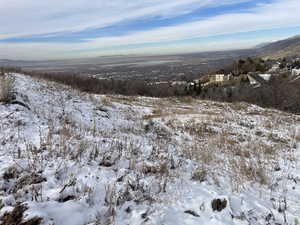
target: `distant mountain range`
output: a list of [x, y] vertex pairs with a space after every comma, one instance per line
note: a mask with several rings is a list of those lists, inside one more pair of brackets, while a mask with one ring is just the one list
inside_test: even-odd
[[258, 51], [258, 55], [268, 58], [273, 59], [281, 58], [285, 57], [300, 56], [300, 35], [289, 38], [267, 44], [261, 45], [261, 47], [257, 49]]
[[276, 59], [286, 57], [293, 57], [295, 56], [300, 57], [300, 35], [274, 42], [262, 43], [251, 49], [236, 50], [222, 51], [206, 52], [202, 52], [190, 54], [185, 54], [153, 56], [141, 56], [129, 55], [131, 56], [121, 55], [102, 57], [78, 59], [39, 61], [12, 60], [4, 59], [0, 59], [0, 66], [14, 66], [31, 69], [35, 68], [58, 67], [74, 65], [80, 66], [85, 65], [103, 65], [115, 63], [120, 63], [145, 62], [153, 60], [153, 59], [158, 60], [179, 60], [183, 62], [194, 62], [198, 63], [201, 62], [205, 62], [223, 59], [228, 61], [240, 58], [255, 57], [255, 56], [272, 59]]

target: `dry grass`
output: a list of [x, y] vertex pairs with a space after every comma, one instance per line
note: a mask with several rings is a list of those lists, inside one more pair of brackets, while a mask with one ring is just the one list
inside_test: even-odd
[[220, 113], [210, 110], [204, 110], [206, 109], [202, 110], [198, 113], [200, 113], [204, 115], [209, 115], [218, 117], [218, 115], [220, 119]]
[[42, 218], [35, 217], [25, 222], [24, 221], [25, 214], [24, 216], [25, 211], [29, 208], [25, 205], [17, 204], [14, 209], [10, 212], [9, 213], [5, 213], [1, 218], [1, 225], [38, 225], [42, 224]]
[[192, 104], [194, 102], [194, 98], [191, 96], [186, 96], [178, 98], [181, 103]]
[[286, 146], [289, 142], [289, 141], [272, 133], [269, 134], [269, 139], [273, 142], [277, 143], [286, 144]]
[[[225, 104], [209, 105], [205, 105], [205, 102], [201, 102], [200, 109], [184, 108], [179, 107], [178, 102], [164, 101], [160, 104], [164, 106], [171, 105], [164, 110], [161, 108], [152, 111], [152, 114], [144, 116], [144, 119], [159, 118], [165, 118], [165, 125], [174, 130], [181, 133], [185, 133], [194, 140], [192, 144], [188, 138], [176, 148], [182, 157], [199, 163], [200, 167], [211, 168], [206, 175], [215, 182], [218, 183], [218, 176], [224, 173], [231, 177], [233, 190], [239, 191], [243, 189], [247, 183], [252, 182], [267, 186], [271, 184], [272, 180], [271, 175], [284, 149], [290, 149], [292, 137], [296, 144], [300, 139], [300, 134], [296, 132], [292, 134], [289, 132], [285, 132], [289, 125], [294, 123], [298, 119], [291, 115], [279, 114], [274, 110], [259, 110], [255, 109], [252, 113], [248, 113], [247, 109], [251, 109], [247, 103], [228, 104], [228, 108]], [[193, 179], [197, 179], [202, 180], [202, 171], [195, 170], [195, 174], [192, 174]], [[191, 115], [191, 119], [179, 118], [178, 115]], [[245, 133], [231, 128], [233, 126], [246, 131]], [[257, 115], [261, 116], [257, 125], [254, 121], [257, 120]], [[292, 163], [293, 157], [287, 157]], [[283, 133], [283, 135], [277, 135], [277, 133]]]
[[13, 99], [13, 93], [15, 85], [15, 79], [13, 77], [6, 75], [1, 75], [0, 80], [0, 102], [8, 103], [9, 102]]
[[299, 144], [300, 142], [300, 131], [297, 135], [296, 133], [295, 139]]
[[[135, 123], [136, 126], [121, 128], [120, 133], [125, 134], [145, 135], [141, 129], [147, 123], [146, 134], [150, 136], [149, 141], [153, 149], [149, 158], [145, 159], [141, 153], [143, 146], [139, 142], [131, 144], [130, 139], [117, 136], [118, 142], [105, 143], [104, 140], [113, 138], [113, 134], [105, 131], [98, 130], [96, 126], [85, 128], [75, 123], [69, 115], [65, 115], [61, 120], [62, 127], [55, 132], [55, 124], [49, 124], [49, 133], [44, 142], [47, 143], [47, 149], [63, 161], [67, 158], [83, 164], [86, 157], [96, 162], [102, 167], [111, 167], [117, 172], [120, 166], [118, 162], [125, 159], [129, 160], [129, 168], [139, 175], [155, 177], [160, 187], [160, 191], [166, 192], [167, 181], [176, 176], [180, 177], [182, 173], [181, 167], [187, 158], [195, 163], [192, 172], [192, 179], [201, 182], [213, 180], [218, 185], [219, 176], [231, 176], [233, 189], [240, 190], [246, 182], [255, 182], [267, 186], [270, 182], [270, 170], [279, 156], [278, 152], [282, 149], [283, 140], [279, 139], [275, 136], [270, 136], [270, 140], [276, 144], [268, 145], [256, 140], [247, 140], [248, 134], [239, 134], [234, 125], [252, 133], [248, 126], [241, 126], [240, 122], [243, 112], [232, 113], [230, 108], [239, 111], [243, 110], [248, 106], [244, 104], [238, 104], [226, 107], [226, 104], [201, 102], [201, 106], [197, 109], [193, 98], [185, 98], [178, 100], [187, 104], [181, 104], [176, 98], [166, 99], [151, 99], [141, 100], [136, 97], [110, 96], [96, 96], [90, 95], [91, 100], [98, 106], [109, 105], [118, 102], [135, 106], [145, 105], [152, 109], [151, 115], [146, 115], [142, 118], [149, 121], [140, 121], [141, 124]], [[118, 198], [114, 185], [106, 189], [105, 201], [109, 211], [109, 217], [113, 222]], [[138, 192], [144, 194], [141, 196], [137, 194], [132, 196], [133, 200], [141, 202], [154, 197], [145, 195], [152, 192], [142, 186], [138, 185], [133, 187], [132, 193]], [[135, 107], [129, 107], [124, 110], [127, 120], [136, 120]], [[31, 150], [29, 155], [32, 162], [39, 162], [41, 169], [44, 162], [38, 157], [41, 153]], [[277, 120], [267, 118], [266, 123], [259, 124], [272, 130], [278, 127]], [[164, 118], [166, 122], [162, 120], [170, 130], [149, 120], [153, 118]], [[177, 138], [191, 136], [192, 140], [187, 138], [178, 143], [173, 136], [175, 132], [179, 134]], [[86, 135], [96, 139], [93, 141], [83, 139]], [[295, 139], [300, 141], [300, 135], [295, 132]], [[257, 138], [264, 139], [263, 130]], [[91, 189], [87, 188], [84, 192], [89, 193]], [[168, 148], [177, 152], [168, 152]], [[107, 111], [108, 106], [102, 108]], [[73, 146], [72, 150], [66, 146]], [[154, 104], [158, 108], [152, 108]], [[185, 115], [191, 116], [186, 118]]]
[[105, 97], [102, 98], [107, 100], [106, 101], [111, 103], [114, 102], [123, 104], [132, 105], [139, 105], [140, 103], [137, 96], [130, 96], [114, 95], [108, 95]]
[[[214, 173], [208, 174], [211, 176], [218, 176], [217, 174], [222, 173], [226, 171], [232, 175], [232, 187], [237, 191], [241, 190], [248, 181], [253, 182], [253, 181], [262, 185], [269, 185], [271, 179], [269, 176], [274, 168], [278, 158], [282, 152], [283, 144], [281, 140], [278, 144], [277, 138], [272, 145], [256, 140], [249, 140], [245, 136], [246, 146], [243, 141], [239, 141], [239, 135], [232, 133], [225, 129], [224, 129], [217, 133], [212, 131], [210, 128], [210, 124], [206, 122], [201, 123], [190, 123], [186, 130], [190, 135], [194, 136], [196, 141], [193, 146], [186, 145], [185, 147], [182, 147], [182, 154], [185, 158], [196, 161], [207, 167], [215, 168]], [[202, 173], [196, 174], [195, 177], [202, 177]], [[216, 177], [215, 182], [218, 182]]]
[[99, 102], [98, 100], [98, 105], [111, 106], [113, 106], [112, 102], [110, 98], [106, 96], [103, 96]]
[[152, 114], [157, 115], [162, 115], [163, 114], [163, 110], [159, 108], [155, 109], [153, 109]]
[[230, 107], [234, 110], [237, 111], [246, 110], [248, 106], [246, 103], [242, 102], [236, 102], [231, 104], [230, 103]]
[[192, 177], [192, 179], [200, 182], [204, 182], [207, 178], [208, 174], [207, 176], [207, 172], [204, 167], [198, 167], [200, 168], [196, 168], [193, 172]]
[[153, 109], [152, 114], [144, 115], [143, 118], [145, 120], [147, 120], [155, 118], [161, 118], [170, 116], [183, 115], [200, 115], [201, 113], [202, 112], [193, 109], [187, 108], [188, 109], [172, 108], [168, 108], [165, 110], [164, 110], [161, 108], [156, 108], [158, 109]]

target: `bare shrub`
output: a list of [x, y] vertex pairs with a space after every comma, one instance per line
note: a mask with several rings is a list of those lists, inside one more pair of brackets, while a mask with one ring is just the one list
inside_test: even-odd
[[300, 81], [291, 82], [288, 78], [283, 79], [281, 76], [273, 76], [267, 85], [263, 85], [254, 89], [254, 88], [247, 84], [241, 83], [242, 84], [237, 84], [232, 87], [222, 86], [213, 86], [205, 87], [202, 91], [200, 95], [201, 98], [206, 99], [217, 101], [228, 102], [233, 102], [232, 108], [235, 110], [242, 110], [246, 108], [246, 105], [239, 103], [241, 102], [245, 102], [258, 105], [264, 107], [274, 108], [294, 113], [300, 113]]
[[7, 103], [8, 103], [13, 100], [14, 94], [13, 94], [15, 83], [15, 79], [11, 76], [6, 75], [2, 75], [1, 77], [0, 75], [0, 102]]
[[11, 193], [15, 193], [19, 190], [26, 186], [27, 185], [39, 184], [48, 180], [46, 178], [34, 173], [26, 175], [25, 175], [18, 179], [15, 185], [10, 191]]
[[141, 167], [141, 172], [144, 174], [160, 174], [161, 176], [165, 175], [168, 176], [169, 172], [168, 163], [166, 162], [160, 162], [160, 163], [153, 165], [151, 165], [144, 163], [142, 169]]
[[207, 171], [203, 168], [199, 167], [201, 168], [198, 168], [194, 171], [192, 175], [192, 179], [197, 181], [204, 182], [207, 178]]
[[296, 133], [295, 140], [298, 142], [300, 142], [300, 131], [297, 135]]
[[14, 179], [18, 178], [20, 173], [16, 167], [12, 166], [13, 167], [9, 167], [4, 173], [3, 176], [2, 176], [4, 180], [9, 181], [10, 179]]
[[18, 204], [13, 210], [13, 211], [9, 213], [5, 213], [1, 219], [1, 225], [38, 225], [42, 224], [42, 218], [35, 217], [25, 222], [23, 220], [24, 213], [27, 209], [27, 207], [26, 205]]
[[116, 94], [130, 96], [138, 95], [142, 96], [161, 97], [165, 97], [183, 95], [187, 94], [183, 91], [185, 87], [173, 87], [168, 84], [156, 83], [154, 84], [139, 80], [128, 80], [106, 79], [98, 79], [93, 77], [87, 76], [83, 76], [79, 74], [61, 73], [41, 73], [32, 71], [28, 72], [23, 71], [24, 74], [40, 79], [48, 80], [70, 86], [75, 89], [85, 92], [97, 94]]

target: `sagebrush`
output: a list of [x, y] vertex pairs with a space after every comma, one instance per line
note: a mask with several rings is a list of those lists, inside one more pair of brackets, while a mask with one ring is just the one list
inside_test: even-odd
[[6, 103], [10, 102], [13, 98], [14, 94], [15, 80], [12, 76], [4, 75], [3, 74], [0, 78], [0, 102]]

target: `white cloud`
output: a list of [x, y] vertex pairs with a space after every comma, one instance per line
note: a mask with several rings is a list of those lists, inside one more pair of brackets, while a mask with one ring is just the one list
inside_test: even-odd
[[99, 46], [103, 47], [108, 46], [147, 43], [164, 41], [177, 40], [192, 38], [203, 37], [241, 32], [245, 32], [268, 29], [280, 28], [298, 26], [300, 25], [300, 16], [299, 12], [300, 8], [300, 1], [296, 0], [285, 0], [283, 1], [278, 1], [275, 3], [267, 5], [263, 5], [257, 8], [250, 13], [225, 14], [204, 20], [154, 30], [136, 33], [121, 38], [117, 37], [107, 38], [102, 38], [91, 40], [92, 41], [85, 46]]
[[77, 31], [88, 28], [95, 27], [102, 27], [126, 20], [155, 16], [168, 17], [176, 16], [180, 14], [187, 13], [196, 8], [203, 8], [218, 5], [231, 4], [239, 2], [250, 1], [248, 0], [222, 0], [221, 4], [219, 0], [174, 0], [170, 1], [152, 0], [96, 0], [92, 1], [84, 0], [69, 0], [65, 1], [57, 0], [0, 0], [0, 38], [16, 37], [22, 35], [27, 35], [42, 34], [54, 32], [64, 32]]
[[[246, 32], [259, 30], [300, 26], [300, 0], [277, 0], [270, 4], [262, 4], [247, 13], [225, 14], [202, 20], [184, 24], [156, 29], [151, 31], [137, 32], [121, 37], [109, 37], [92, 39], [85, 43], [76, 44], [72, 43], [50, 44], [0, 44], [0, 56], [6, 54], [7, 56], [15, 54], [22, 57], [29, 56], [33, 58], [53, 57], [69, 57], [76, 56], [65, 52], [87, 49], [92, 49], [148, 43], [157, 43], [165, 41], [171, 41], [202, 37], [206, 37], [225, 34], [233, 34], [239, 32]], [[238, 47], [245, 47], [253, 45], [259, 41], [268, 41], [267, 37], [251, 40], [245, 40], [237, 42], [236, 40], [215, 43], [183, 44], [178, 46], [150, 47], [141, 49], [123, 50], [110, 50], [102, 51], [98, 50], [77, 54], [77, 56], [91, 56], [111, 54], [136, 53], [143, 53], [178, 52], [191, 48], [194, 50], [216, 50], [216, 46], [221, 49], [223, 43], [223, 49]], [[108, 3], [113, 1], [107, 1], [107, 6], [116, 9], [114, 14], [103, 21], [103, 24], [113, 20], [112, 18], [124, 19], [128, 13], [120, 13], [119, 18], [117, 15], [117, 3], [123, 3], [125, 9], [130, 11], [133, 17], [138, 17], [142, 15], [163, 15], [157, 12], [159, 7], [157, 4], [160, 0], [137, 1], [126, 5], [122, 0], [115, 0], [114, 3]], [[171, 4], [165, 3], [160, 5], [161, 7], [169, 10], [164, 10], [165, 15], [171, 16], [180, 12], [179, 6], [185, 6], [187, 11], [192, 4], [197, 4], [201, 1], [193, 0], [174, 0]], [[217, 4], [217, 1], [213, 0], [202, 1], [202, 5], [210, 5]], [[84, 0], [76, 0], [77, 4]], [[275, 37], [269, 37], [270, 41]], [[189, 4], [184, 4], [184, 2], [189, 2]], [[75, 26], [69, 28], [76, 29]], [[234, 1], [225, 1], [229, 3]], [[87, 8], [92, 7], [89, 4]], [[149, 3], [157, 3], [152, 5]], [[70, 18], [74, 17], [70, 14]]]

